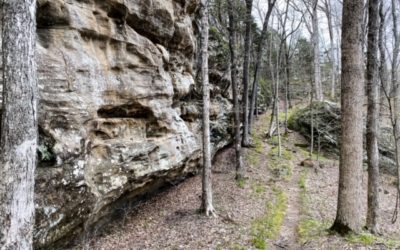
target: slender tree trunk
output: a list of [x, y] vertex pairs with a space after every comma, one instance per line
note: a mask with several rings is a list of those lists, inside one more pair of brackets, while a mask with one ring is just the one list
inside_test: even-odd
[[396, 0], [392, 0], [392, 13], [393, 27], [394, 45], [393, 52], [391, 76], [392, 84], [392, 89], [394, 97], [393, 103], [394, 125], [394, 134], [396, 154], [396, 161], [398, 177], [398, 192], [400, 192], [400, 87], [398, 81], [398, 69], [400, 46], [400, 35], [398, 27], [398, 17]]
[[265, 45], [266, 40], [268, 31], [268, 26], [270, 17], [273, 9], [276, 2], [276, 0], [268, 0], [268, 10], [265, 17], [262, 31], [260, 41], [257, 47], [256, 58], [256, 62], [255, 67], [253, 84], [252, 93], [250, 101], [249, 122], [249, 133], [251, 133], [252, 126], [254, 117], [254, 112], [256, 100], [256, 96], [258, 91], [258, 84], [262, 59], [263, 52]]
[[312, 25], [313, 29], [312, 36], [314, 52], [313, 55], [314, 59], [313, 63], [314, 69], [314, 80], [315, 96], [318, 102], [319, 101], [323, 101], [324, 98], [321, 80], [321, 74], [320, 57], [319, 36], [318, 14], [318, 0], [314, 0], [313, 4]]
[[[366, 43], [367, 39], [368, 31], [368, 21], [369, 13], [368, 15], [369, 7], [368, 9], [369, 4], [369, 0], [366, 0], [364, 3], [364, 12], [362, 28], [362, 47], [363, 55], [364, 57]], [[363, 61], [364, 63], [364, 60]]]
[[269, 49], [268, 53], [269, 69], [271, 76], [271, 87], [273, 95], [273, 99], [272, 104], [271, 114], [269, 126], [268, 136], [271, 137], [273, 136], [275, 130], [274, 129], [274, 118], [276, 114], [276, 97], [277, 95], [276, 90], [277, 92], [276, 86], [274, 69], [272, 57], [272, 52], [274, 48], [272, 40], [272, 35], [271, 33], [271, 38], [270, 36], [271, 41], [269, 45]]
[[[280, 101], [279, 95], [280, 77], [280, 64], [281, 66], [280, 60], [280, 56], [279, 56], [278, 55], [276, 69], [276, 73], [275, 90], [276, 88], [275, 95], [276, 93], [275, 100], [275, 104], [276, 112], [275, 116], [277, 129], [278, 145], [278, 157], [280, 158], [282, 155], [281, 136], [280, 131], [279, 115], [280, 111], [279, 109]], [[282, 49], [281, 47], [278, 53], [280, 55]]]
[[340, 89], [341, 83], [341, 78], [339, 73], [341, 72], [341, 24], [341, 17], [337, 12], [336, 7], [332, 8], [332, 18], [334, 27], [336, 44], [336, 76], [337, 74], [336, 83], [336, 89]]
[[364, 80], [362, 44], [363, 0], [343, 0], [342, 49], [341, 114], [341, 135], [340, 156], [338, 201], [336, 219], [331, 229], [345, 235], [350, 232], [361, 232], [362, 223], [362, 216], [360, 212], [362, 204], [361, 198], [363, 151], [363, 116], [361, 111], [363, 108], [364, 86]]
[[276, 98], [277, 94], [275, 88], [276, 84], [275, 80], [275, 76], [273, 72], [273, 67], [271, 62], [270, 60], [271, 77], [271, 81], [273, 97], [272, 104], [271, 115], [270, 119], [268, 136], [271, 137], [272, 137], [275, 130], [274, 129], [274, 118], [276, 115]]
[[254, 115], [257, 119], [259, 115], [258, 110], [259, 112], [258, 107], [258, 92], [259, 94], [258, 84], [257, 86], [255, 98], [255, 103], [254, 107], [255, 106], [254, 111]]
[[333, 23], [332, 18], [331, 5], [330, 0], [326, 0], [324, 1], [325, 9], [325, 13], [327, 18], [328, 24], [329, 35], [331, 47], [330, 46], [331, 67], [331, 93], [330, 95], [332, 100], [336, 99], [335, 98], [336, 90], [336, 75], [335, 54], [335, 45], [334, 38]]
[[251, 38], [252, 16], [251, 14], [252, 10], [253, 0], [246, 0], [246, 19], [245, 42], [244, 46], [245, 50], [244, 53], [243, 76], [243, 98], [242, 96], [243, 104], [243, 132], [242, 145], [246, 147], [249, 146], [249, 95], [249, 78], [250, 60], [251, 44], [252, 36]]
[[373, 233], [378, 233], [379, 213], [379, 153], [378, 149], [379, 117], [379, 100], [378, 67], [378, 46], [379, 24], [379, 0], [369, 0], [369, 8], [367, 60], [367, 86], [368, 102], [367, 125], [367, 130], [366, 143], [368, 159], [368, 201], [367, 224], [367, 228]]
[[312, 161], [313, 159], [314, 141], [314, 111], [313, 104], [314, 100], [313, 99], [314, 93], [311, 85], [310, 96], [310, 117], [311, 129], [310, 133], [311, 139], [309, 155], [309, 157]]
[[237, 20], [234, 12], [236, 8], [235, 0], [231, 1], [228, 1], [229, 23], [229, 42], [231, 61], [231, 83], [233, 95], [234, 121], [235, 144], [236, 166], [236, 180], [242, 180], [244, 176], [243, 163], [242, 164], [241, 151], [240, 125], [240, 110], [238, 96], [238, 87], [237, 80], [238, 76], [237, 71], [237, 58], [236, 51], [237, 53], [236, 30], [237, 29], [236, 24]]
[[[381, 100], [382, 99], [381, 103], [383, 103], [387, 100], [389, 107], [391, 107], [391, 102], [389, 93], [391, 92], [390, 85], [387, 79], [388, 72], [386, 64], [386, 58], [385, 37], [386, 28], [385, 30], [386, 18], [386, 16], [384, 12], [384, 3], [385, 2], [381, 1], [379, 9], [380, 26], [379, 27], [379, 38], [378, 43], [380, 58], [379, 73], [379, 77], [381, 85], [381, 89], [384, 90], [380, 93], [382, 94]], [[385, 105], [381, 105], [382, 108]], [[392, 114], [390, 118], [393, 118]]]
[[209, 116], [210, 102], [209, 81], [208, 70], [208, 44], [209, 34], [208, 11], [208, 0], [201, 0], [200, 14], [201, 22], [201, 61], [201, 74], [203, 93], [203, 165], [202, 188], [202, 209], [206, 214], [208, 216], [212, 215], [215, 216], [215, 211], [213, 205], [212, 189], [211, 170], [211, 161], [210, 138], [210, 120]]
[[320, 166], [320, 149], [321, 151], [320, 136], [319, 123], [318, 120], [316, 125], [317, 137], [317, 166]]
[[284, 64], [284, 76], [285, 82], [284, 80], [285, 88], [285, 94], [284, 98], [285, 108], [285, 119], [284, 124], [285, 134], [289, 133], [288, 132], [288, 118], [289, 100], [289, 63], [287, 55], [288, 54], [287, 50], [287, 46], [285, 43], [284, 48], [284, 58], [283, 56]]
[[290, 55], [288, 50], [286, 50], [285, 58], [286, 62], [286, 75], [287, 83], [286, 81], [287, 91], [287, 97], [289, 109], [292, 109], [291, 95], [290, 86]]
[[36, 37], [36, 0], [22, 0], [18, 1], [2, 0], [3, 60], [3, 100], [0, 163], [0, 250], [23, 250], [32, 249], [34, 218], [34, 175], [36, 164], [37, 132], [37, 102], [38, 90], [36, 76], [36, 63], [35, 59]]

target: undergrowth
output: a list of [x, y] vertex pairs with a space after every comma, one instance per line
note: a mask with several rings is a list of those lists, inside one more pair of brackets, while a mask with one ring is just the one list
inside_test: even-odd
[[[326, 158], [321, 152], [318, 156], [318, 152], [314, 150], [311, 158], [312, 158], [313, 161], [316, 161], [318, 158], [320, 163], [326, 163], [330, 161], [328, 158]], [[298, 151], [301, 153], [304, 158], [310, 158], [310, 153], [309, 149], [305, 149], [305, 148], [298, 147]]]
[[268, 163], [269, 168], [273, 174], [276, 178], [285, 180], [286, 181], [290, 181], [291, 177], [292, 177], [294, 165], [293, 162], [294, 157], [292, 151], [288, 150], [287, 149], [282, 147], [282, 154], [281, 158], [279, 158], [278, 153], [278, 148], [276, 147], [269, 152], [269, 165]]
[[400, 242], [399, 240], [385, 239], [385, 238], [374, 235], [368, 232], [363, 232], [359, 234], [350, 234], [345, 237], [345, 238], [348, 243], [356, 245], [371, 246], [379, 244], [380, 245], [384, 245], [390, 249], [399, 249], [400, 247]]
[[252, 223], [252, 244], [255, 248], [260, 249], [267, 249], [268, 245], [268, 240], [272, 240], [276, 239], [279, 235], [286, 213], [288, 200], [287, 196], [282, 190], [276, 189], [274, 191], [274, 197], [273, 201], [268, 202], [266, 207], [265, 215]]
[[264, 153], [264, 149], [262, 139], [262, 135], [260, 134], [254, 134], [252, 138], [254, 147], [254, 150], [250, 150], [246, 157], [247, 162], [248, 162], [254, 167], [258, 167], [260, 163], [261, 155], [262, 154]]
[[244, 187], [245, 189], [246, 181], [245, 179], [241, 179], [237, 181], [238, 188], [239, 187], [243, 189]]
[[258, 195], [256, 196], [260, 196], [264, 194], [265, 194], [266, 190], [266, 189], [265, 185], [259, 182], [254, 182], [256, 183], [253, 183], [251, 187], [253, 192], [253, 194]]
[[327, 235], [327, 230], [329, 227], [329, 222], [324, 222], [320, 221], [310, 218], [310, 214], [308, 210], [309, 198], [307, 194], [307, 182], [308, 170], [303, 168], [298, 184], [300, 189], [301, 214], [301, 218], [297, 229], [299, 237], [300, 244], [304, 244], [310, 240], [314, 238], [322, 236]]

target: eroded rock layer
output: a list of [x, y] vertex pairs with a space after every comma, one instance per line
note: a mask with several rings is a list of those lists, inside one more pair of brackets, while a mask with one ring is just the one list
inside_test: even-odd
[[[105, 218], [123, 201], [132, 200], [169, 182], [173, 182], [197, 170], [200, 157], [201, 141], [201, 102], [190, 96], [196, 96], [193, 68], [196, 49], [196, 38], [194, 34], [193, 19], [198, 4], [198, 0], [38, 0], [38, 33], [37, 50], [40, 96], [39, 116], [40, 132], [39, 163], [36, 179], [36, 218], [35, 243], [38, 248], [45, 247], [88, 228]], [[229, 139], [227, 128], [230, 124], [229, 111], [232, 105], [220, 95], [213, 98], [212, 113], [213, 152], [226, 145]]]

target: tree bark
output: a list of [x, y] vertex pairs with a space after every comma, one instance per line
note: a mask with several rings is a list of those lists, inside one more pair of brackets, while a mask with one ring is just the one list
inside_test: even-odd
[[212, 187], [211, 172], [211, 161], [210, 138], [210, 116], [209, 118], [210, 102], [209, 80], [208, 71], [208, 46], [209, 34], [208, 11], [208, 0], [201, 0], [200, 12], [201, 24], [201, 76], [203, 92], [203, 165], [202, 188], [202, 204], [201, 208], [206, 214], [208, 216], [212, 215], [215, 216], [215, 211], [213, 205]]
[[313, 55], [314, 59], [313, 63], [314, 69], [314, 80], [315, 96], [317, 101], [323, 101], [324, 98], [321, 80], [321, 74], [320, 57], [319, 36], [318, 14], [318, 0], [314, 0], [313, 4], [312, 25], [313, 28], [312, 37], [314, 51]]
[[331, 64], [331, 91], [330, 95], [332, 100], [336, 99], [335, 98], [336, 92], [336, 70], [335, 59], [335, 55], [334, 48], [335, 50], [334, 38], [333, 23], [332, 19], [331, 6], [330, 0], [325, 0], [324, 3], [325, 7], [325, 11], [324, 11], [327, 18], [328, 24], [329, 35], [331, 47], [330, 50]]
[[[272, 57], [272, 52], [275, 48], [274, 43], [272, 42], [270, 42], [269, 46], [268, 57], [269, 65], [269, 69], [271, 76], [271, 88], [273, 96], [271, 114], [269, 126], [268, 136], [271, 137], [273, 136], [275, 130], [274, 125], [274, 118], [276, 114], [276, 98], [277, 94], [276, 91], [275, 75]], [[270, 38], [271, 40], [272, 41], [272, 33]]]
[[37, 102], [38, 90], [36, 76], [35, 48], [36, 44], [36, 0], [24, 0], [18, 1], [2, 0], [3, 60], [3, 100], [0, 163], [0, 250], [23, 250], [32, 249], [34, 218], [34, 174], [36, 165], [37, 131]]
[[254, 113], [257, 91], [258, 93], [258, 84], [262, 60], [263, 50], [264, 49], [268, 31], [268, 25], [270, 17], [272, 13], [272, 11], [276, 2], [276, 0], [268, 0], [268, 10], [265, 17], [263, 25], [263, 29], [262, 29], [260, 41], [257, 47], [256, 57], [256, 61], [254, 75], [253, 86], [252, 93], [250, 101], [249, 122], [249, 133], [251, 133], [252, 125], [254, 121]]
[[283, 60], [284, 70], [283, 68], [284, 77], [285, 93], [284, 97], [285, 107], [285, 119], [284, 124], [285, 134], [289, 133], [288, 126], [288, 120], [289, 116], [288, 112], [291, 107], [292, 109], [290, 99], [289, 97], [290, 93], [289, 87], [290, 89], [290, 78], [289, 80], [290, 74], [290, 67], [288, 47], [285, 43], [284, 48]]
[[313, 105], [314, 101], [314, 94], [311, 85], [310, 92], [310, 121], [311, 127], [310, 136], [311, 140], [310, 144], [309, 157], [312, 161], [313, 160], [314, 142], [314, 109]]
[[236, 32], [237, 28], [236, 25], [237, 21], [236, 16], [234, 12], [236, 8], [235, 1], [228, 1], [229, 23], [229, 42], [231, 62], [231, 82], [233, 97], [234, 121], [235, 146], [236, 164], [236, 179], [241, 181], [244, 177], [244, 173], [242, 160], [241, 156], [240, 117], [240, 110], [238, 96], [238, 87], [237, 80], [238, 76], [237, 71], [237, 49]]
[[[383, 94], [382, 99], [382, 104], [387, 98], [389, 102], [391, 100], [387, 97], [389, 97], [390, 89], [390, 85], [388, 81], [387, 80], [387, 76], [388, 72], [386, 64], [386, 59], [385, 36], [386, 28], [385, 30], [386, 20], [386, 15], [384, 12], [384, 2], [382, 1], [380, 2], [379, 11], [380, 24], [379, 27], [379, 36], [378, 43], [380, 59], [379, 70], [379, 77], [381, 85], [381, 89], [384, 91], [380, 92]], [[382, 108], [385, 105], [381, 105]]]
[[242, 96], [243, 104], [243, 135], [242, 146], [249, 146], [250, 142], [249, 141], [249, 98], [248, 94], [249, 90], [249, 78], [250, 60], [251, 44], [252, 36], [251, 38], [252, 16], [251, 14], [252, 10], [253, 0], [246, 0], [246, 23], [244, 51], [243, 77], [243, 98]]
[[368, 32], [367, 55], [367, 88], [368, 102], [367, 125], [366, 143], [368, 159], [368, 201], [367, 224], [367, 228], [373, 233], [378, 233], [379, 207], [379, 153], [378, 149], [379, 123], [379, 100], [378, 67], [378, 47], [379, 25], [379, 0], [369, 0], [369, 11]]
[[393, 32], [394, 40], [393, 55], [391, 68], [391, 78], [392, 82], [391, 86], [394, 97], [393, 104], [393, 108], [394, 122], [393, 120], [394, 128], [394, 134], [396, 154], [396, 161], [398, 177], [398, 192], [400, 192], [400, 87], [398, 83], [398, 64], [400, 48], [400, 35], [397, 22], [398, 20], [397, 5], [395, 0], [392, 0], [392, 10]]
[[338, 201], [336, 219], [331, 229], [345, 235], [350, 232], [361, 232], [362, 223], [362, 217], [360, 213], [362, 204], [361, 199], [362, 172], [363, 152], [363, 115], [361, 111], [363, 107], [364, 87], [364, 80], [362, 44], [363, 0], [343, 0], [342, 49], [342, 69], [341, 102], [341, 135], [340, 156]]
[[279, 108], [280, 102], [279, 94], [280, 78], [280, 69], [281, 71], [280, 64], [281, 66], [280, 58], [282, 47], [281, 45], [278, 52], [278, 56], [279, 55], [277, 59], [276, 70], [275, 93], [275, 110], [276, 108], [275, 115], [275, 119], [277, 132], [278, 142], [278, 157], [280, 158], [282, 155], [281, 136], [280, 131], [280, 127], [279, 118], [280, 112]]

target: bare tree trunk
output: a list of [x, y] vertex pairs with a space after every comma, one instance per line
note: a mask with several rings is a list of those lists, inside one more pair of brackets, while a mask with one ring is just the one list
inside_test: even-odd
[[[362, 28], [362, 47], [363, 55], [364, 57], [366, 43], [367, 39], [368, 31], [368, 21], [369, 13], [368, 15], [369, 7], [368, 9], [369, 4], [369, 0], [365, 0], [364, 3], [364, 12]], [[363, 61], [364, 63], [364, 60]]]
[[325, 0], [324, 3], [324, 11], [328, 21], [328, 25], [329, 35], [331, 47], [330, 50], [331, 64], [331, 99], [333, 100], [335, 99], [336, 87], [336, 70], [335, 59], [335, 55], [334, 48], [335, 50], [334, 36], [333, 25], [331, 8], [331, 4], [330, 0]]
[[367, 122], [367, 144], [368, 166], [368, 201], [367, 228], [373, 233], [378, 233], [379, 199], [379, 157], [378, 144], [379, 122], [379, 95], [378, 72], [378, 43], [379, 21], [379, 0], [369, 0], [369, 12], [368, 27], [367, 78], [368, 105]]
[[364, 80], [362, 44], [361, 45], [362, 38], [363, 6], [363, 0], [343, 0], [342, 49], [342, 64], [341, 109], [341, 143], [340, 147], [339, 188], [337, 213], [335, 221], [331, 229], [345, 235], [350, 232], [361, 232], [362, 223], [362, 216], [360, 212], [362, 204], [361, 199], [362, 172], [363, 152], [363, 116], [361, 111], [363, 107], [364, 87]]
[[[391, 71], [392, 89], [394, 97], [393, 104], [394, 126], [394, 134], [396, 154], [396, 161], [398, 176], [398, 192], [400, 192], [400, 89], [398, 81], [398, 64], [400, 48], [400, 35], [397, 22], [398, 20], [397, 5], [395, 0], [392, 0], [392, 11], [393, 29], [394, 43], [392, 63], [391, 67], [392, 69]], [[397, 194], [400, 195], [400, 193]]]
[[284, 53], [283, 58], [284, 62], [284, 66], [285, 92], [284, 100], [285, 104], [285, 118], [284, 125], [285, 133], [286, 135], [289, 131], [288, 130], [288, 118], [289, 100], [289, 62], [287, 49], [287, 45], [285, 43], [284, 48]]
[[[280, 100], [279, 95], [280, 75], [280, 64], [281, 66], [280, 60], [280, 56], [279, 56], [278, 56], [276, 68], [276, 72], [275, 90], [276, 88], [275, 95], [276, 93], [275, 99], [276, 117], [275, 115], [277, 129], [278, 145], [278, 157], [280, 158], [282, 155], [281, 136], [280, 132], [279, 113], [280, 112], [279, 110]], [[277, 53], [280, 55], [281, 53], [281, 49], [283, 48], [280, 48], [280, 51]]]
[[311, 133], [310, 131], [311, 141], [310, 146], [309, 157], [312, 161], [313, 159], [314, 141], [314, 113], [313, 102], [314, 102], [313, 98], [314, 94], [311, 85], [310, 94], [310, 113]]
[[[382, 98], [382, 104], [387, 97], [387, 102], [390, 102], [390, 98], [389, 93], [391, 92], [389, 83], [387, 80], [387, 75], [388, 73], [386, 63], [386, 59], [385, 36], [386, 28], [385, 30], [386, 18], [386, 13], [384, 13], [384, 3], [385, 2], [381, 1], [379, 9], [380, 26], [379, 27], [379, 38], [378, 43], [380, 58], [379, 72], [379, 76], [380, 80], [383, 97]], [[384, 108], [384, 105], [380, 106]]]
[[290, 81], [290, 53], [288, 49], [287, 48], [285, 52], [286, 70], [286, 92], [288, 104], [289, 109], [293, 108], [291, 100]]
[[240, 110], [238, 98], [238, 90], [237, 77], [238, 79], [237, 70], [237, 58], [236, 51], [237, 53], [236, 31], [237, 27], [236, 26], [237, 21], [236, 16], [234, 12], [236, 8], [235, 0], [231, 1], [228, 1], [229, 23], [229, 42], [231, 61], [231, 83], [233, 95], [234, 115], [235, 146], [236, 162], [236, 179], [241, 181], [244, 177], [244, 173], [242, 160], [241, 155], [241, 149], [240, 126]]
[[337, 11], [337, 7], [334, 5], [331, 6], [332, 15], [331, 15], [334, 27], [336, 44], [336, 76], [337, 74], [336, 83], [336, 89], [340, 88], [341, 82], [341, 78], [339, 74], [341, 71], [341, 48], [340, 43], [341, 45], [341, 17]]
[[316, 125], [317, 137], [317, 166], [320, 166], [320, 150], [321, 152], [320, 136], [319, 123], [318, 120]]
[[2, 0], [3, 58], [3, 100], [0, 163], [0, 250], [23, 250], [32, 249], [34, 218], [34, 174], [36, 165], [37, 131], [37, 106], [38, 90], [36, 76], [35, 50], [36, 46], [36, 0], [22, 0], [18, 1], [8, 0]]
[[252, 126], [254, 118], [254, 112], [256, 100], [256, 96], [258, 91], [258, 84], [262, 59], [263, 52], [265, 45], [266, 37], [267, 39], [268, 27], [269, 19], [271, 15], [273, 9], [276, 2], [276, 0], [268, 0], [268, 9], [264, 20], [263, 29], [262, 29], [260, 41], [257, 47], [256, 58], [256, 62], [255, 66], [254, 77], [252, 93], [250, 101], [249, 122], [249, 133], [251, 133]]
[[313, 29], [312, 36], [314, 52], [313, 54], [314, 58], [313, 64], [314, 68], [314, 80], [315, 96], [318, 102], [319, 101], [323, 101], [324, 98], [321, 80], [321, 74], [320, 57], [319, 36], [318, 15], [318, 0], [314, 0], [313, 4], [312, 25]]
[[367, 224], [367, 228], [373, 233], [378, 233], [379, 213], [379, 157], [378, 144], [379, 122], [379, 94], [378, 71], [378, 46], [379, 24], [379, 0], [369, 0], [369, 10], [367, 54], [367, 86], [368, 102], [367, 125], [367, 130], [366, 143], [368, 159], [368, 201]]
[[255, 110], [254, 115], [257, 119], [259, 115], [258, 104], [258, 92], [259, 94], [258, 84], [257, 86], [255, 98], [255, 103], [254, 108], [255, 106], [254, 110], [254, 112]]
[[242, 145], [246, 147], [250, 145], [249, 138], [249, 95], [248, 97], [249, 91], [249, 74], [250, 62], [251, 42], [252, 38], [251, 37], [252, 15], [251, 15], [253, 0], [246, 0], [246, 20], [245, 41], [245, 45], [243, 71], [243, 98], [242, 96], [243, 104], [243, 132]]
[[206, 214], [208, 216], [212, 215], [215, 216], [215, 211], [213, 205], [212, 189], [211, 170], [211, 163], [210, 140], [210, 120], [209, 116], [210, 102], [209, 81], [208, 70], [208, 44], [209, 34], [208, 11], [208, 0], [201, 0], [200, 14], [201, 22], [201, 61], [201, 74], [203, 93], [203, 165], [202, 188], [202, 204], [201, 208]]
[[273, 136], [275, 130], [274, 125], [274, 118], [276, 114], [276, 100], [277, 92], [276, 94], [277, 88], [276, 90], [275, 76], [273, 63], [272, 56], [272, 52], [275, 48], [274, 43], [272, 38], [273, 36], [271, 33], [270, 38], [269, 48], [268, 55], [268, 59], [269, 63], [268, 63], [271, 76], [271, 86], [273, 97], [271, 113], [270, 121], [269, 126], [268, 136], [271, 137]]

